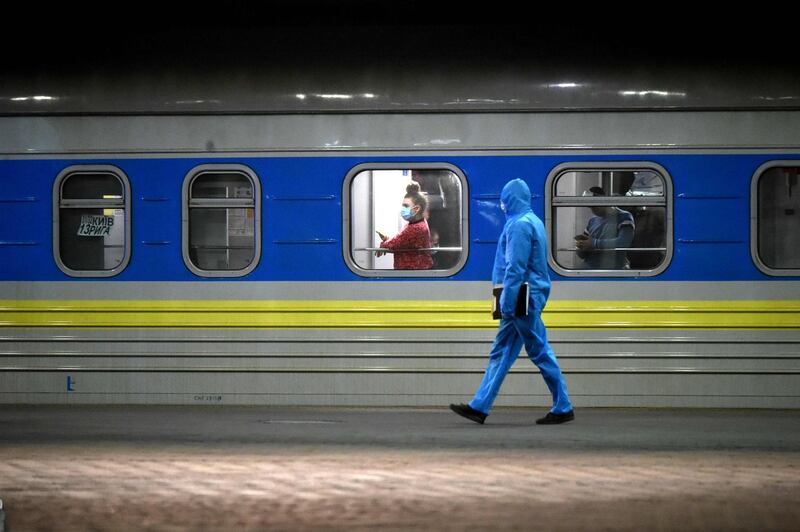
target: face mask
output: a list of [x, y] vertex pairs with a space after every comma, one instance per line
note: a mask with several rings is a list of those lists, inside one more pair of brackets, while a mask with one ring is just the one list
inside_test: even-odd
[[414, 215], [411, 208], [409, 207], [403, 206], [401, 209], [400, 214], [403, 219], [407, 221], [409, 221]]

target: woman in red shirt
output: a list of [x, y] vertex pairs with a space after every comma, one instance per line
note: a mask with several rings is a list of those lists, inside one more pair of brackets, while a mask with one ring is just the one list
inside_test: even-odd
[[[430, 269], [433, 265], [430, 251], [413, 251], [417, 249], [431, 249], [430, 231], [425, 216], [427, 205], [427, 199], [420, 192], [420, 185], [412, 181], [406, 188], [407, 193], [402, 204], [401, 215], [408, 223], [397, 235], [390, 239], [378, 232], [382, 241], [379, 247], [394, 251], [394, 269], [400, 270], [423, 269]], [[376, 252], [379, 256], [384, 252]]]

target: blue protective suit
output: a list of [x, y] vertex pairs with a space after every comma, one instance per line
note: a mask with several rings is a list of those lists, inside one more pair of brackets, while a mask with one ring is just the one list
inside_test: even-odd
[[[518, 356], [523, 344], [530, 359], [539, 369], [553, 397], [552, 413], [557, 414], [569, 412], [572, 407], [561, 371], [554, 354], [547, 340], [546, 330], [541, 318], [541, 313], [549, 296], [550, 284], [547, 261], [546, 234], [543, 223], [533, 212], [530, 206], [530, 189], [522, 179], [514, 179], [505, 185], [501, 194], [501, 201], [505, 208], [507, 220], [499, 239], [492, 275], [493, 284], [503, 286], [500, 303], [502, 316], [496, 337], [489, 356], [489, 362], [482, 382], [469, 406], [486, 414], [490, 411], [504, 378]], [[530, 287], [529, 305], [530, 311], [526, 317], [514, 317], [514, 309], [522, 282], [528, 282]]]

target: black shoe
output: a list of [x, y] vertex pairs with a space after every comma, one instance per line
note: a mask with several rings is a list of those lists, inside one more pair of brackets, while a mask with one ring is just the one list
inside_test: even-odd
[[550, 412], [544, 417], [536, 420], [536, 424], [559, 424], [574, 420], [574, 412], [575, 411], [571, 410], [563, 414], [555, 414]]
[[487, 416], [487, 414], [474, 409], [468, 405], [464, 404], [449, 404], [450, 409], [459, 415], [477, 423], [483, 424]]

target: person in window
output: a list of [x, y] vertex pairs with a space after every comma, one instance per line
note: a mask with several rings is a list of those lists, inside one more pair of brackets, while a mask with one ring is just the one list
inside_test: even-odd
[[[551, 284], [548, 271], [546, 230], [543, 223], [533, 212], [530, 205], [531, 197], [529, 186], [519, 178], [508, 182], [501, 191], [501, 209], [505, 212], [506, 222], [498, 241], [491, 281], [495, 286], [502, 285], [500, 300], [501, 319], [483, 379], [473, 399], [467, 404], [451, 404], [449, 408], [459, 415], [482, 425], [490, 411], [505, 377], [524, 346], [529, 358], [539, 369], [552, 396], [553, 406], [546, 416], [537, 420], [536, 424], [558, 424], [570, 421], [575, 417], [562, 372], [547, 339], [546, 328], [540, 317], [550, 293]], [[518, 316], [515, 309], [523, 282], [528, 284], [528, 315]]]
[[[578, 258], [582, 258], [587, 269], [609, 270], [630, 269], [626, 251], [606, 251], [618, 248], [629, 248], [634, 237], [635, 224], [633, 215], [629, 212], [616, 207], [590, 206], [594, 215], [589, 221], [585, 230], [582, 234], [575, 237]], [[583, 196], [606, 196], [605, 191], [600, 187], [595, 186], [584, 192]]]
[[[425, 197], [420, 191], [420, 185], [412, 181], [406, 188], [407, 193], [403, 200], [400, 216], [409, 223], [394, 237], [389, 238], [378, 231], [378, 235], [381, 239], [380, 247], [393, 252], [394, 270], [411, 270], [432, 269], [433, 263], [430, 250], [431, 246], [431, 237], [429, 227], [425, 217], [427, 206], [427, 201]], [[375, 255], [379, 256], [386, 252], [378, 251]], [[418, 249], [426, 249], [426, 251], [414, 251]]]

